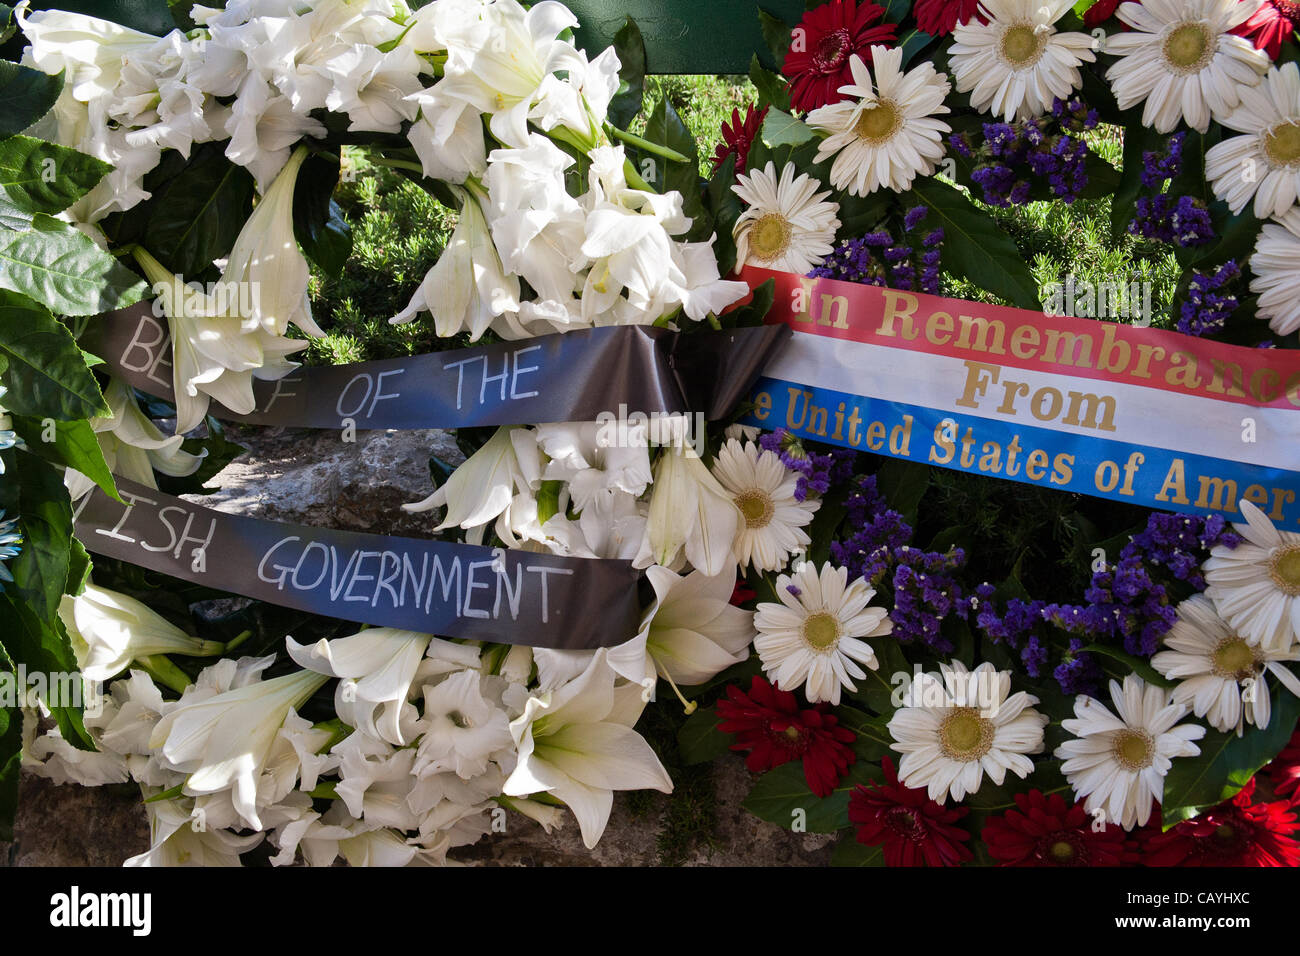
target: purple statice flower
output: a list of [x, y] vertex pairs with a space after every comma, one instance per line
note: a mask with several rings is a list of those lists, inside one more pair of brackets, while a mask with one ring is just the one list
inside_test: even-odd
[[1128, 226], [1128, 232], [1134, 236], [1172, 244], [1182, 248], [1203, 246], [1213, 241], [1216, 237], [1210, 214], [1204, 201], [1189, 196], [1173, 197], [1167, 193], [1137, 199], [1135, 217]]
[[1056, 100], [1051, 115], [1012, 124], [1003, 122], [983, 124], [981, 143], [975, 145], [962, 138], [960, 147], [954, 147], [959, 154], [975, 163], [972, 180], [982, 188], [984, 203], [1003, 208], [1028, 202], [1036, 181], [1046, 185], [1054, 197], [1068, 203], [1074, 202], [1089, 184], [1086, 163], [1089, 153], [1086, 142], [1080, 134], [1097, 126], [1100, 117], [1077, 97], [1068, 101]]
[[1229, 260], [1211, 274], [1196, 270], [1190, 284], [1186, 299], [1181, 308], [1177, 329], [1188, 335], [1201, 336], [1222, 332], [1228, 318], [1239, 306], [1238, 297], [1223, 290], [1241, 275], [1240, 267], [1235, 260]]
[[862, 578], [873, 584], [879, 584], [893, 563], [895, 551], [910, 542], [913, 532], [900, 513], [889, 508], [883, 497], [878, 493], [875, 476], [865, 476], [857, 478], [845, 502], [847, 526], [850, 530], [846, 537], [831, 542], [830, 553], [835, 563], [847, 569], [850, 580]]
[[787, 469], [797, 474], [795, 497], [798, 502], [806, 501], [810, 493], [824, 495], [836, 484], [843, 483], [849, 476], [857, 453], [846, 449], [833, 449], [826, 455], [806, 449], [799, 439], [784, 429], [778, 429], [772, 432], [761, 435], [759, 439], [760, 447], [778, 455]]
[[1187, 135], [1186, 131], [1176, 133], [1168, 140], [1166, 148], [1163, 152], [1147, 151], [1143, 153], [1143, 166], [1141, 181], [1144, 188], [1151, 189], [1162, 189], [1166, 183], [1181, 173], [1184, 146]]
[[894, 607], [891, 613], [894, 637], [902, 644], [920, 643], [939, 653], [952, 653], [953, 643], [939, 632], [943, 622], [950, 613], [966, 620], [971, 609], [956, 574], [966, 565], [966, 555], [962, 549], [955, 548], [946, 553], [927, 552], [904, 545], [894, 549], [895, 569], [892, 581]]
[[[827, 278], [912, 291], [920, 291], [939, 294], [941, 278], [941, 247], [944, 237], [943, 229], [934, 229], [919, 237], [922, 250], [918, 256], [916, 239], [896, 239], [888, 231], [882, 230], [860, 237], [839, 242], [822, 262], [808, 274], [813, 278]], [[929, 212], [928, 207], [918, 205], [904, 215], [903, 227], [907, 234], [916, 234]]]
[[929, 208], [925, 206], [918, 206], [909, 210], [904, 217], [904, 231], [909, 232], [916, 230], [929, 214]]
[[1147, 561], [1164, 567], [1178, 580], [1189, 584], [1198, 591], [1204, 591], [1207, 585], [1201, 571], [1201, 558], [1199, 553], [1221, 546], [1235, 549], [1243, 540], [1221, 515], [1202, 517], [1198, 515], [1158, 513], [1149, 518], [1147, 528], [1133, 537], [1129, 547], [1140, 551]]
[[1085, 645], [1080, 638], [1072, 638], [1067, 649], [1062, 655], [1062, 661], [1053, 671], [1053, 676], [1064, 693], [1071, 696], [1080, 694], [1097, 695], [1102, 684], [1103, 673], [1093, 654], [1079, 653]]

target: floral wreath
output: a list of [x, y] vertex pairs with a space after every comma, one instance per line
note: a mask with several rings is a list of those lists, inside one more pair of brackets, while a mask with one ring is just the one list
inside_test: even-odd
[[[463, 432], [468, 458], [410, 512], [440, 512], [430, 531], [446, 539], [635, 563], [648, 583], [635, 638], [595, 651], [546, 650], [314, 619], [295, 629], [213, 627], [188, 612], [211, 593], [88, 555], [72, 533], [75, 504], [119, 477], [195, 491], [230, 454], [209, 404], [253, 412], [253, 380], [282, 378], [317, 327], [307, 291], [311, 269], [339, 271], [351, 239], [330, 198], [350, 155], [397, 169], [458, 214], [447, 248], [393, 323], [430, 322], [449, 346], [624, 324], [692, 331], [761, 324], [772, 296], [740, 275], [748, 266], [917, 292], [977, 294], [1038, 310], [1040, 284], [1001, 220], [1032, 204], [1109, 199], [1113, 237], [1177, 267], [1163, 326], [1236, 344], [1295, 349], [1300, 309], [1300, 56], [1296, 5], [1268, 0], [937, 0], [817, 3], [795, 25], [759, 12], [767, 44], [749, 71], [760, 98], [723, 128], [710, 179], [700, 178], [693, 138], [665, 99], [636, 136], [624, 129], [643, 108], [644, 43], [633, 21], [594, 59], [574, 44], [575, 17], [555, 0], [437, 0], [414, 11], [399, 0], [232, 0], [223, 8], [193, 7], [166, 37], [74, 13], [15, 9], [23, 57], [0, 74], [22, 106], [0, 115], [0, 242], [0, 376], [10, 420], [0, 435], [2, 665], [12, 672], [81, 672], [88, 694], [83, 708], [35, 691], [0, 712], [2, 785], [16, 789], [18, 764], [63, 783], [138, 783], [151, 821], [151, 848], [128, 863], [230, 865], [261, 844], [272, 864], [437, 864], [522, 813], [550, 831], [572, 813], [588, 848], [602, 837], [616, 790], [673, 790], [663, 757], [635, 728], [646, 706], [675, 710], [677, 755], [685, 765], [741, 750], [756, 778], [745, 808], [796, 832], [841, 832], [834, 861], [851, 865], [1296, 865], [1300, 628], [1300, 538], [1242, 500], [1241, 520], [1147, 512], [834, 448], [733, 421], [715, 423], [698, 452], [683, 440], [610, 447], [592, 421]], [[136, 393], [77, 344], [94, 318], [151, 293], [171, 332], [174, 408]]]

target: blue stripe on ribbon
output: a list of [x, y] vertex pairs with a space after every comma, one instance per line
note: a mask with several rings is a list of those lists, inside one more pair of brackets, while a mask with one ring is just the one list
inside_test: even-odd
[[1084, 436], [861, 396], [766, 377], [759, 380], [750, 397], [755, 407], [740, 423], [769, 430], [784, 428], [798, 437], [961, 471], [1119, 501], [1160, 510], [1239, 517], [1238, 500], [1247, 496], [1279, 524], [1300, 523], [1300, 473], [1088, 436]]

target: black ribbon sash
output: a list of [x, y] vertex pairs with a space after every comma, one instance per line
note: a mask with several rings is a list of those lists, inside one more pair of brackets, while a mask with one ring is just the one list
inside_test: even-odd
[[545, 553], [315, 528], [229, 514], [173, 497], [127, 479], [116, 478], [123, 505], [96, 488], [78, 504], [75, 532], [89, 551], [234, 594], [339, 619], [451, 637], [559, 649], [591, 649], [624, 643], [636, 634], [639, 611], [638, 584], [640, 574], [628, 561], [561, 557]]
[[[631, 411], [649, 415], [704, 413], [706, 420], [724, 419], [747, 393], [764, 366], [790, 334], [788, 328], [771, 326], [689, 334], [645, 326], [623, 326], [559, 333], [531, 339], [409, 357], [321, 367], [301, 367], [277, 381], [254, 381], [255, 411], [241, 415], [213, 403], [212, 412], [219, 419], [261, 425], [339, 429], [421, 429], [599, 420]], [[169, 330], [165, 318], [156, 317], [152, 303], [144, 302], [93, 318], [82, 338], [82, 347], [102, 357], [111, 373], [143, 392], [174, 401]]]

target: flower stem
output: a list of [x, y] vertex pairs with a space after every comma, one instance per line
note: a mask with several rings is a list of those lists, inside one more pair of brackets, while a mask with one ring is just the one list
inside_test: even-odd
[[158, 654], [140, 658], [136, 661], [147, 674], [157, 682], [179, 694], [184, 692], [192, 683], [191, 679], [165, 655]]
[[225, 645], [225, 650], [227, 653], [232, 651], [250, 638], [252, 635], [252, 630], [245, 630], [239, 634]]
[[653, 143], [641, 137], [607, 123], [604, 130], [611, 136], [624, 142], [644, 152], [648, 152], [661, 157], [671, 162], [686, 164], [690, 163], [690, 158], [668, 147]]
[[661, 675], [669, 684], [675, 694], [684, 707], [684, 713], [688, 716], [695, 712], [698, 708], [697, 702], [693, 701], [687, 701], [674, 681], [665, 671]]

